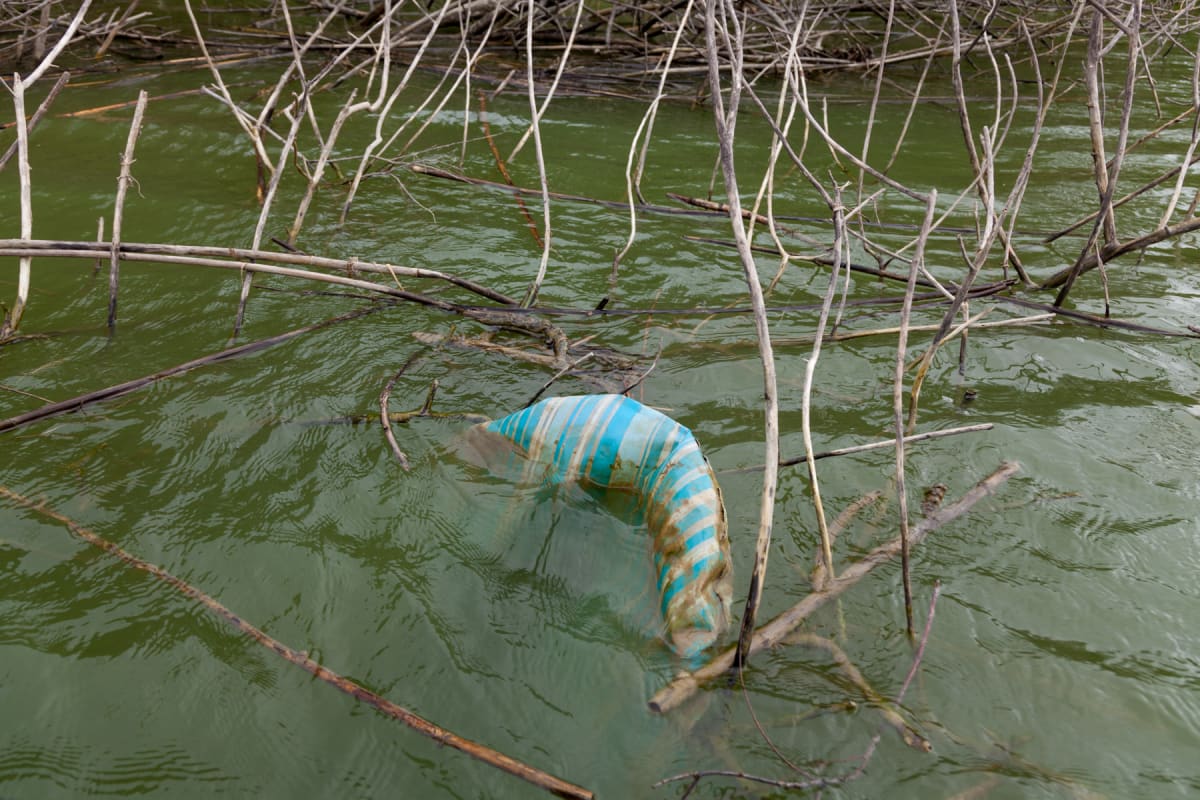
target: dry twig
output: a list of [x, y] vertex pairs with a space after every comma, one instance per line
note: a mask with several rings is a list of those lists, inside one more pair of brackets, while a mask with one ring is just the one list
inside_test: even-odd
[[143, 89], [139, 94], [129, 133], [125, 150], [121, 160], [113, 215], [109, 281], [109, 298], [107, 324], [110, 333], [115, 330], [117, 307], [120, 254], [120, 239], [122, 228], [125, 197], [128, 187], [133, 181], [131, 174], [134, 150], [140, 132], [147, 99], [147, 92]]

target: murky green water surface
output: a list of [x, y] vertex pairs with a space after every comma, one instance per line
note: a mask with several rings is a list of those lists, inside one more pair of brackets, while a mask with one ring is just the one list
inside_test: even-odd
[[[247, 357], [197, 370], [81, 412], [0, 435], [0, 481], [198, 587], [283, 642], [443, 726], [610, 797], [677, 797], [685, 784], [653, 789], [655, 780], [697, 768], [730, 769], [794, 779], [756, 730], [745, 699], [774, 743], [795, 762], [835, 761], [828, 773], [849, 771], [881, 725], [865, 701], [854, 714], [835, 707], [859, 696], [815, 649], [787, 648], [756, 659], [742, 692], [715, 687], [667, 717], [649, 713], [645, 702], [679, 666], [658, 639], [645, 538], [574, 494], [539, 502], [457, 460], [452, 447], [466, 422], [422, 419], [397, 429], [414, 469], [401, 471], [376, 425], [329, 422], [376, 409], [383, 384], [418, 349], [414, 332], [476, 334], [479, 329], [442, 313], [399, 304]], [[935, 751], [918, 754], [885, 729], [866, 775], [843, 790], [847, 797], [933, 798], [990, 786], [989, 798], [1186, 797], [1200, 794], [1200, 620], [1197, 444], [1200, 440], [1200, 368], [1196, 341], [1060, 324], [973, 333], [962, 378], [949, 352], [937, 360], [922, 394], [921, 430], [991, 421], [993, 431], [913, 446], [907, 460], [912, 491], [941, 482], [955, 498], [1006, 459], [1023, 468], [1003, 489], [913, 553], [921, 619], [935, 580], [944, 586], [926, 655], [904, 706]], [[416, 735], [277, 658], [169, 588], [75, 539], [61, 524], [0, 501], [0, 795], [23, 798], [98, 795], [309, 797], [528, 797], [534, 789]], [[36, 258], [24, 333], [47, 335], [0, 348], [0, 417], [129, 379], [226, 347], [238, 296], [237, 274], [161, 264], [124, 264], [118, 333], [105, 334], [106, 283], [89, 262]], [[536, 272], [539, 251], [512, 196], [401, 171], [365, 182], [344, 229], [335, 223], [343, 191], [325, 188], [299, 242], [308, 252], [444, 269], [519, 295]], [[563, 201], [552, 206], [554, 246], [542, 304], [590, 308], [606, 295], [625, 308], [744, 304], [741, 270], [732, 251], [683, 237], [729, 237], [726, 219], [644, 215], [614, 292], [606, 280], [629, 225], [622, 211]], [[253, 158], [231, 118], [209, 97], [193, 95], [150, 102], [125, 218], [125, 240], [248, 246], [256, 217]], [[718, 472], [761, 461], [761, 372], [747, 316], [563, 319], [567, 335], [648, 357], [664, 349], [640, 396], [692, 427]], [[130, 108], [78, 118], [50, 117], [33, 133], [34, 236], [89, 240], [111, 204]], [[890, 436], [894, 338], [828, 343], [817, 368], [813, 444], [818, 451]], [[543, 123], [552, 190], [619, 200], [627, 148], [644, 106], [623, 100], [559, 100]], [[880, 693], [894, 696], [910, 666], [897, 568], [883, 568], [812, 619], [808, 629], [836, 639]], [[432, 351], [396, 384], [393, 408], [418, 407], [431, 379], [441, 382], [436, 408], [499, 416], [523, 406], [550, 373], [497, 355], [452, 348]], [[1113, 265], [1108, 274], [1115, 315], [1177, 329], [1195, 323], [1200, 284], [1193, 237]], [[1092, 203], [1082, 95], [1068, 95], [1051, 121], [1023, 221], [1052, 230]], [[653, 203], [669, 191], [704, 196], [714, 158], [710, 111], [669, 105], [661, 110], [644, 190]], [[812, 500], [802, 471], [783, 470], [764, 612], [773, 615], [805, 594], [816, 541]], [[919, 110], [896, 176], [949, 197], [965, 180], [954, 110], [933, 104]], [[254, 340], [343, 313], [363, 303], [281, 279], [258, 279], [240, 341]], [[784, 455], [801, 455], [800, 395], [815, 311], [775, 314]], [[892, 454], [879, 452], [819, 462], [825, 507], [836, 513], [867, 491], [890, 488]], [[63, 112], [200, 86], [202, 72], [123, 77], [64, 92], [54, 109]], [[759, 476], [723, 474], [740, 596], [747, 585], [757, 524]], [[414, 160], [456, 169], [463, 112], [444, 116], [416, 143]], [[894, 506], [864, 514], [836, 545], [841, 564], [895, 534]], [[779, 305], [819, 302], [827, 271], [792, 265], [770, 301]], [[869, 86], [829, 83], [831, 125], [853, 140]], [[524, 99], [511, 93], [490, 101], [489, 123], [506, 153], [529, 119]], [[768, 132], [748, 116], [740, 126], [743, 183], [750, 189], [762, 171]], [[790, 169], [777, 182], [780, 214], [825, 215], [811, 189]], [[1029, 269], [1046, 276], [1074, 258], [1077, 239], [1044, 246], [1021, 239]], [[1130, 157], [1128, 179], [1152, 174], [1184, 149], [1176, 137]], [[497, 178], [473, 112], [464, 173]], [[957, 244], [949, 235], [931, 244], [934, 272], [951, 280], [962, 273]], [[16, 175], [12, 165], [0, 176], [5, 236], [17, 235]], [[267, 234], [284, 235], [301, 188], [290, 175]], [[884, 105], [876, 140], [888, 151], [906, 107]], [[268, 65], [230, 73], [242, 97], [277, 73]], [[1080, 309], [1102, 311], [1101, 286], [1093, 273], [1073, 293]], [[532, 143], [511, 166], [517, 184], [537, 185]], [[756, 795], [750, 786], [711, 781], [696, 790], [700, 797]], [[853, 276], [850, 298], [894, 295], [898, 288]], [[889, 198], [879, 211], [887, 222], [915, 222], [920, 210]], [[848, 328], [890, 326], [895, 317], [850, 309]], [[1121, 216], [1130, 232], [1150, 229], [1158, 210]], [[16, 261], [0, 268], [0, 294], [15, 292]], [[1159, 87], [1167, 102], [1187, 100], [1187, 82]], [[345, 142], [348, 156], [370, 135], [365, 124]], [[828, 237], [825, 224], [794, 223], [799, 231]], [[553, 394], [592, 389], [564, 378]], [[1014, 147], [1004, 170], [1014, 175], [1023, 152]], [[998, 303], [995, 318], [1020, 311]]]

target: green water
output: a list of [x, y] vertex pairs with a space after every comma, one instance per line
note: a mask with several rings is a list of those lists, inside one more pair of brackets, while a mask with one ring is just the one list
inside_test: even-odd
[[[756, 730], [746, 700], [775, 745], [796, 763], [833, 762], [827, 774], [850, 771], [881, 724], [867, 704], [850, 714], [835, 706], [860, 697], [817, 651], [790, 647], [756, 658], [742, 692], [715, 687], [666, 717], [649, 713], [645, 702], [679, 667], [656, 635], [645, 540], [575, 495], [536, 501], [454, 457], [461, 421], [418, 420], [396, 431], [414, 466], [403, 473], [376, 426], [328, 422], [375, 409], [384, 383], [421, 346], [414, 332], [477, 334], [480, 328], [423, 307], [397, 305], [252, 355], [178, 376], [112, 402], [0, 435], [0, 481], [198, 587], [281, 641], [445, 727], [610, 797], [678, 797], [685, 784], [653, 789], [655, 780], [697, 768], [729, 769], [794, 779]], [[903, 707], [935, 749], [919, 754], [886, 729], [864, 777], [828, 795], [926, 799], [987, 787], [991, 798], [1186, 797], [1200, 795], [1200, 592], [1196, 588], [1200, 366], [1196, 341], [1062, 323], [972, 333], [963, 377], [950, 351], [936, 361], [921, 396], [921, 430], [990, 421], [993, 431], [912, 446], [907, 475], [913, 494], [941, 482], [955, 498], [1006, 459], [1023, 468], [1002, 490], [913, 552], [920, 624], [935, 581], [943, 586], [927, 653]], [[0, 502], [0, 796], [529, 797], [537, 790], [414, 734], [277, 658], [166, 586], [75, 539], [63, 526], [7, 501]], [[228, 346], [238, 291], [237, 274], [169, 265], [123, 264], [118, 332], [105, 332], [106, 280], [88, 261], [36, 259], [23, 333], [47, 335], [0, 348], [0, 418], [17, 414], [53, 401], [153, 372]], [[512, 196], [400, 171], [364, 182], [345, 228], [337, 227], [342, 189], [323, 189], [298, 244], [309, 252], [449, 270], [518, 296], [535, 274], [540, 253]], [[629, 226], [622, 211], [563, 201], [552, 206], [553, 248], [542, 304], [587, 309], [609, 294], [624, 309], [744, 304], [744, 283], [733, 251], [682, 237], [729, 237], [726, 219], [644, 215], [614, 291], [607, 278]], [[718, 473], [762, 461], [761, 372], [747, 316], [563, 318], [567, 335], [660, 361], [639, 394], [693, 429]], [[124, 240], [248, 246], [256, 219], [253, 158], [229, 114], [203, 95], [150, 102], [125, 215]], [[93, 239], [98, 215], [109, 216], [131, 108], [77, 118], [50, 115], [33, 134], [34, 236]], [[889, 437], [895, 339], [880, 337], [826, 345], [816, 372], [813, 445], [818, 451]], [[556, 99], [543, 127], [552, 190], [619, 200], [627, 148], [644, 106], [624, 100]], [[911, 664], [897, 568], [882, 568], [812, 619], [808, 629], [836, 639], [880, 694], [894, 696]], [[472, 349], [431, 350], [394, 389], [393, 408], [418, 407], [431, 380], [440, 380], [436, 409], [500, 415], [521, 407], [550, 375], [545, 369]], [[1114, 315], [1175, 329], [1197, 322], [1196, 240], [1190, 236], [1109, 268]], [[1051, 119], [1023, 219], [1029, 229], [1053, 229], [1093, 203], [1082, 94], [1069, 94]], [[669, 191], [704, 196], [715, 156], [709, 110], [670, 105], [661, 109], [644, 188], [652, 203]], [[773, 615], [806, 594], [817, 525], [805, 475], [783, 470], [764, 614]], [[966, 176], [953, 108], [928, 104], [919, 110], [895, 174], [921, 188], [938, 187], [945, 205]], [[260, 276], [239, 341], [251, 341], [346, 312], [363, 302]], [[802, 455], [799, 405], [815, 311], [775, 314], [784, 455]], [[834, 514], [868, 491], [890, 488], [892, 454], [884, 451], [819, 462], [824, 504]], [[63, 92], [56, 113], [200, 86], [202, 71], [128, 75]], [[414, 160], [498, 178], [473, 114], [465, 165], [457, 165], [461, 101], [416, 143]], [[739, 596], [747, 585], [758, 517], [758, 476], [724, 473]], [[894, 506], [863, 514], [835, 547], [842, 565], [895, 534]], [[831, 125], [849, 140], [861, 135], [868, 85], [828, 83]], [[820, 301], [827, 271], [792, 265], [770, 302], [803, 305]], [[488, 116], [503, 153], [512, 148], [529, 116], [521, 95], [492, 99]], [[749, 192], [760, 176], [769, 132], [747, 115], [739, 128], [742, 179]], [[1078, 239], [1044, 245], [1020, 239], [1027, 267], [1045, 277], [1075, 257]], [[777, 181], [780, 214], [826, 215], [813, 191], [789, 170]], [[1183, 131], [1129, 158], [1130, 185], [1180, 158]], [[944, 279], [962, 275], [957, 242], [947, 234], [931, 242], [931, 267]], [[283, 236], [302, 187], [290, 172], [267, 234]], [[15, 167], [0, 175], [4, 236], [18, 235]], [[265, 65], [230, 73], [242, 99], [277, 73]], [[906, 107], [883, 106], [876, 141], [888, 153]], [[1071, 295], [1076, 307], [1099, 313], [1104, 295], [1093, 273]], [[756, 796], [754, 786], [716, 779], [697, 788], [699, 797]], [[1148, 231], [1160, 212], [1152, 205], [1121, 213], [1122, 231]], [[921, 210], [889, 196], [878, 210], [887, 222], [915, 222]], [[518, 185], [537, 185], [532, 142], [510, 167]], [[895, 295], [899, 289], [854, 275], [850, 299]], [[850, 308], [848, 329], [891, 326], [895, 316]], [[1164, 104], [1187, 102], [1187, 77], [1159, 83]], [[15, 292], [16, 259], [3, 261], [0, 290], [7, 303]], [[374, 123], [360, 120], [341, 152], [357, 153]], [[1003, 167], [1009, 184], [1024, 153], [1014, 145]], [[576, 393], [593, 387], [567, 377], [551, 392]], [[802, 232], [828, 238], [827, 224], [795, 223]], [[320, 97], [322, 113], [333, 114], [341, 98]], [[776, 259], [761, 257], [764, 280], [776, 272]], [[992, 318], [1025, 312], [998, 302]]]

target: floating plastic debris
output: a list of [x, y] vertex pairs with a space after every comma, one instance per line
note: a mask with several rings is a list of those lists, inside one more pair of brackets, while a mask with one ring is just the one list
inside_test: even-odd
[[493, 422], [477, 425], [468, 432], [468, 441], [480, 454], [515, 453], [523, 460], [524, 481], [551, 487], [574, 482], [587, 489], [633, 494], [636, 506], [635, 524], [645, 524], [651, 535], [657, 588], [669, 643], [680, 656], [690, 659], [714, 644], [729, 624], [732, 576], [725, 512], [720, 490], [711, 468], [690, 430], [663, 414], [622, 395], [585, 395], [551, 398]]

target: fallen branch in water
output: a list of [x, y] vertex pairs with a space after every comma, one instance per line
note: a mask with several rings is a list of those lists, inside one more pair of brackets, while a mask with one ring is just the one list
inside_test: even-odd
[[[478, 187], [498, 190], [520, 196], [541, 196], [541, 190], [498, 182], [457, 173], [435, 166], [417, 163], [403, 165], [411, 172]], [[727, 217], [724, 211], [681, 209], [677, 207], [644, 203], [638, 203], [633, 206], [638, 211], [673, 216], [700, 217]], [[547, 196], [553, 200], [579, 203], [626, 211], [631, 207], [627, 201], [612, 200], [552, 191]]]
[[[29, 163], [28, 132], [25, 115], [24, 84], [19, 80], [14, 80], [13, 85], [14, 110], [17, 129], [20, 230], [22, 237], [29, 238], [32, 234], [31, 174]], [[0, 318], [0, 342], [9, 339], [16, 334], [28, 299], [31, 277], [31, 256], [22, 256], [18, 263], [18, 281], [16, 298], [11, 309]]]
[[[493, 156], [497, 168], [503, 177], [507, 186], [515, 188], [515, 184], [512, 179], [503, 158], [495, 144], [487, 115], [486, 96], [481, 89], [478, 93], [479, 105], [479, 122], [485, 138]], [[522, 193], [518, 191], [514, 193], [518, 207], [537, 246], [542, 248], [542, 240], [536, 224], [523, 198]]]
[[1114, 318], [1098, 316], [1079, 311], [1054, 306], [1048, 303], [1042, 303], [1018, 297], [1003, 297], [1004, 301], [1022, 307], [1044, 311], [1051, 314], [1102, 328], [1109, 328], [1174, 337], [1195, 338], [1198, 332], [1190, 325], [1189, 331], [1179, 331], [1156, 327]]
[[858, 689], [866, 700], [877, 710], [885, 724], [893, 728], [905, 743], [911, 748], [925, 752], [932, 752], [932, 745], [900, 713], [897, 705], [890, 702], [876, 691], [865, 678], [842, 648], [830, 639], [815, 634], [803, 632], [795, 632], [784, 639], [784, 644], [805, 646], [822, 650], [828, 654], [844, 677]]
[[11, 418], [0, 420], [0, 432], [14, 429], [21, 426], [82, 409], [87, 405], [125, 395], [168, 377], [184, 373], [193, 369], [244, 355], [282, 343], [300, 335], [322, 329], [338, 323], [355, 319], [380, 309], [380, 305], [372, 305], [324, 321], [260, 340], [206, 355], [158, 372], [51, 404]]
[[[591, 346], [584, 342], [570, 345], [563, 354], [577, 360], [573, 365], [558, 356], [549, 353], [505, 345], [481, 337], [469, 338], [451, 334], [446, 335], [417, 331], [411, 335], [419, 342], [430, 347], [451, 347], [497, 354], [516, 360], [569, 374], [592, 383], [603, 393], [623, 393], [636, 384], [646, 373], [633, 371], [638, 359], [610, 349]], [[589, 370], [580, 369], [586, 355], [587, 360], [596, 365], [595, 369]], [[519, 315], [513, 314], [514, 319], [519, 319]]]
[[[682, 797], [687, 797], [703, 777], [732, 777], [781, 788], [796, 790], [811, 790], [843, 785], [862, 777], [877, 748], [881, 735], [877, 732], [872, 738], [864, 752], [857, 758], [858, 764], [854, 769], [844, 774], [829, 776], [812, 776], [796, 782], [760, 776], [732, 770], [699, 770], [669, 777], [654, 783], [655, 788], [672, 782], [690, 779], [690, 784]], [[921, 663], [931, 630], [941, 585], [935, 584], [926, 619], [925, 627], [910, 669], [896, 697], [894, 706], [900, 705]], [[907, 743], [928, 753], [932, 749], [927, 740], [910, 730], [898, 714], [890, 715], [885, 713], [885, 723], [897, 728]], [[826, 640], [819, 640], [827, 643], [839, 653], [841, 649]], [[851, 670], [857, 671], [847, 660], [846, 665]], [[808, 638], [800, 634], [801, 641]], [[865, 681], [859, 684], [862, 689], [865, 685]]]
[[[858, 499], [845, 508], [829, 526], [829, 530], [831, 542], [836, 542], [837, 538], [863, 509], [876, 502], [883, 496], [883, 492], [879, 490], [873, 490]], [[817, 552], [814, 561], [814, 568], [810, 577], [810, 583], [813, 589], [823, 589], [829, 578], [829, 573], [825, 570], [823, 553]]]
[[[977, 424], [904, 436], [905, 444], [954, 435], [991, 430], [994, 426], [991, 422]], [[819, 452], [812, 455], [813, 460], [895, 447], [896, 439], [891, 439]], [[763, 470], [763, 464], [728, 470], [722, 470], [720, 474], [737, 474]], [[779, 462], [780, 467], [794, 466], [806, 463], [809, 457], [805, 456], [784, 459]]]
[[280, 642], [242, 618], [214, 598], [158, 566], [133, 555], [106, 539], [46, 505], [0, 485], [0, 495], [25, 508], [53, 519], [66, 526], [75, 536], [117, 558], [129, 566], [146, 573], [169, 585], [187, 597], [195, 601], [245, 635], [311, 675], [439, 743], [453, 748], [561, 797], [574, 798], [593, 798], [592, 792], [551, 775], [485, 746], [459, 736], [421, 717], [359, 684], [321, 665], [306, 654]]
[[[555, 367], [564, 364], [569, 344], [563, 331], [528, 308], [521, 314], [504, 307], [469, 306], [379, 283], [304, 269], [255, 263], [250, 261], [182, 255], [159, 254], [172, 247], [167, 245], [141, 245], [142, 249], [156, 252], [130, 252], [133, 248], [121, 244], [121, 256], [124, 260], [187, 265], [239, 271], [243, 273], [258, 272], [349, 287], [454, 313], [486, 325], [519, 331], [537, 337], [544, 337], [554, 350]], [[17, 240], [0, 240], [0, 255], [88, 258], [106, 255], [110, 252], [90, 243]], [[402, 274], [417, 277], [433, 277], [441, 274], [433, 271], [376, 265], [396, 276]], [[313, 257], [283, 253], [273, 253], [271, 260], [277, 261], [313, 263]], [[317, 259], [347, 271], [356, 269], [356, 262], [330, 259]], [[453, 279], [456, 286], [471, 282], [464, 279]], [[256, 250], [240, 252], [266, 253]]]
[[[380, 422], [389, 446], [396, 457], [400, 465], [406, 472], [410, 470], [410, 465], [406, 455], [399, 446], [392, 429], [388, 409], [389, 398], [396, 381], [420, 358], [420, 351], [410, 356], [399, 370], [388, 380], [379, 398], [380, 416]], [[430, 403], [433, 398], [430, 394]]]
[[553, 383], [577, 367], [582, 363], [595, 355], [595, 351], [589, 351], [561, 368], [539, 388], [537, 392], [522, 406], [522, 409], [528, 408], [534, 404], [550, 387]]
[[[842, 570], [835, 578], [825, 583], [824, 587], [811, 593], [794, 606], [755, 631], [750, 647], [750, 654], [775, 646], [817, 610], [855, 584], [877, 567], [899, 556], [901, 544], [898, 538], [876, 548], [860, 560]], [[909, 547], [915, 547], [932, 531], [968, 512], [976, 503], [995, 490], [1020, 469], [1016, 462], [1005, 462], [995, 471], [977, 484], [954, 503], [944, 506], [912, 526], [909, 532]], [[650, 709], [657, 713], [664, 713], [676, 707], [692, 696], [702, 685], [724, 675], [734, 663], [735, 647], [730, 647], [701, 669], [680, 675], [653, 696], [648, 703]]]
[[124, 153], [121, 159], [112, 222], [110, 266], [109, 277], [109, 300], [107, 322], [110, 335], [115, 329], [117, 311], [120, 253], [120, 246], [125, 198], [129, 185], [134, 182], [131, 172], [131, 168], [134, 161], [133, 154], [141, 129], [148, 93], [143, 89], [139, 93]]
[[[125, 260], [168, 263], [236, 269], [262, 269], [267, 264], [281, 264], [335, 270], [352, 277], [355, 273], [362, 272], [388, 275], [393, 278], [426, 278], [444, 281], [504, 305], [516, 305], [515, 300], [474, 281], [438, 271], [356, 259], [338, 259], [306, 255], [301, 253], [284, 253], [253, 249], [192, 245], [119, 242], [120, 257]], [[35, 239], [0, 239], [0, 255], [44, 255], [63, 258], [107, 258], [112, 248], [112, 242], [63, 241]], [[318, 280], [311, 273], [281, 273]], [[375, 288], [374, 284], [360, 283], [350, 285], [362, 288]]]

